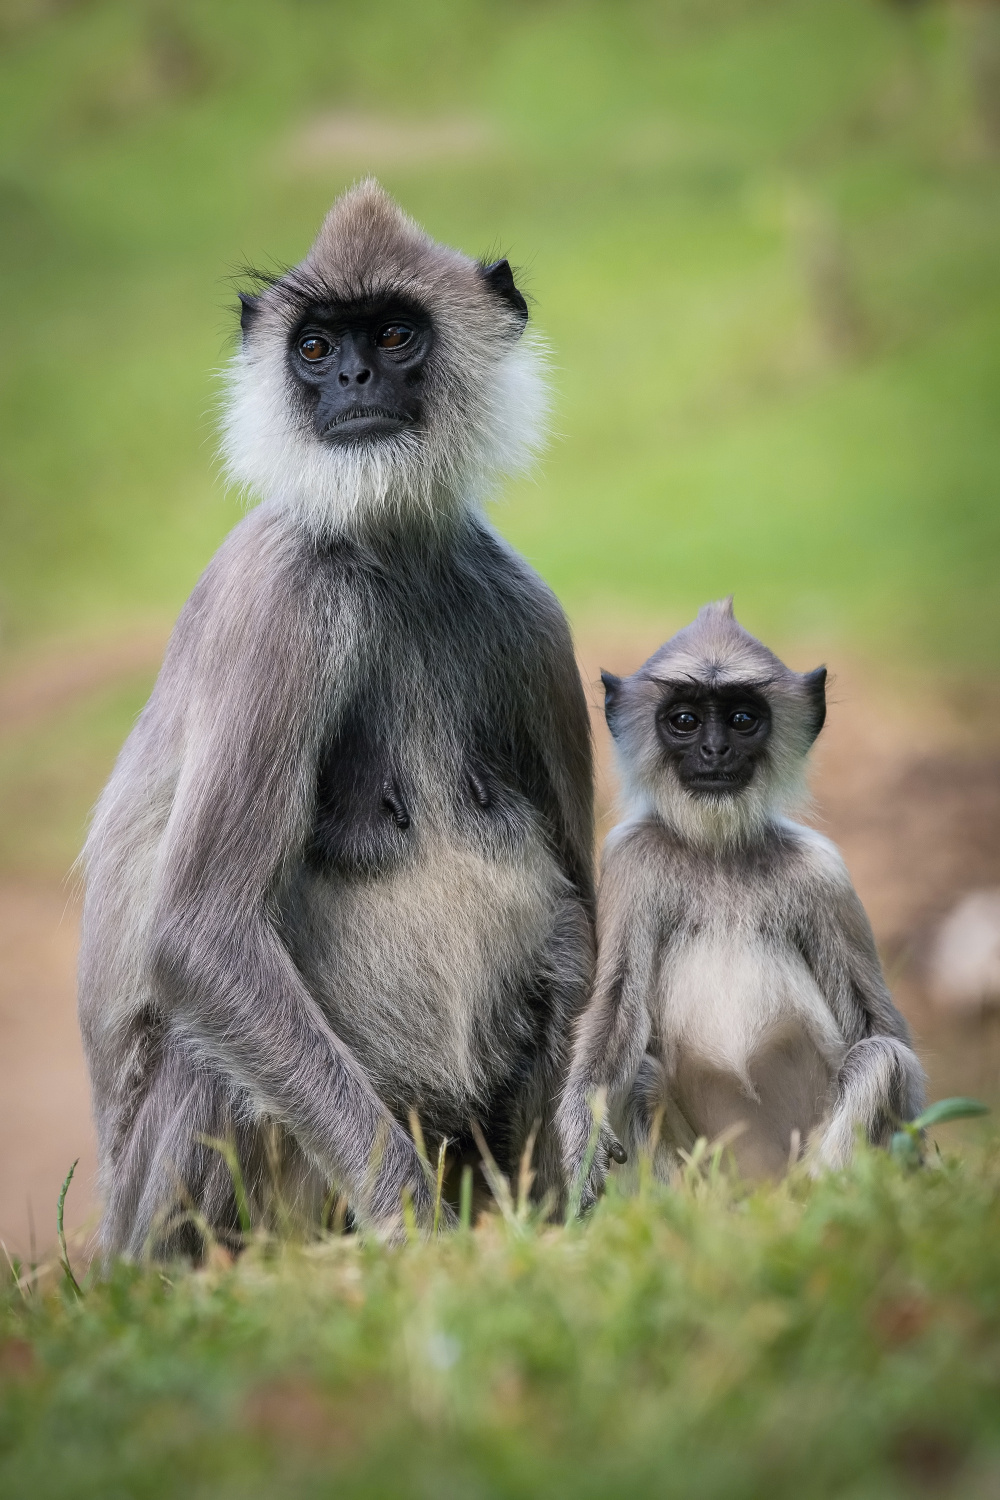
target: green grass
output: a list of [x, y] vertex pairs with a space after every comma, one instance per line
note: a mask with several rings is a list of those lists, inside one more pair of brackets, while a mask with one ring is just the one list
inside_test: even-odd
[[978, 1135], [958, 1157], [911, 1174], [886, 1156], [866, 1151], [848, 1173], [812, 1184], [800, 1178], [750, 1195], [694, 1170], [677, 1192], [649, 1185], [635, 1197], [611, 1195], [587, 1224], [563, 1231], [491, 1216], [475, 1230], [391, 1251], [347, 1237], [295, 1248], [259, 1243], [231, 1268], [161, 1271], [121, 1265], [86, 1286], [82, 1300], [50, 1274], [22, 1295], [8, 1285], [0, 1308], [0, 1493], [39, 1500], [228, 1496], [546, 1497], [675, 1496], [680, 1500], [887, 1499], [931, 1493], [986, 1499], [1000, 1482], [1000, 1156], [997, 1141]]
[[[10, 646], [44, 633], [174, 611], [239, 509], [213, 473], [213, 403], [235, 324], [230, 274], [244, 258], [263, 264], [300, 258], [332, 196], [369, 168], [436, 234], [477, 254], [502, 245], [521, 266], [557, 368], [556, 441], [535, 480], [514, 484], [497, 517], [579, 616], [595, 611], [682, 620], [707, 598], [734, 590], [747, 621], [761, 631], [978, 671], [995, 665], [999, 640], [1000, 448], [995, 439], [1000, 367], [1000, 145], [985, 78], [1000, 56], [989, 7], [851, 0], [636, 0], [505, 4], [501, 21], [486, 0], [384, 1], [361, 7], [311, 0], [99, 0], [69, 5], [7, 0], [0, 7], [0, 221], [5, 295], [0, 320], [0, 623]], [[407, 156], [400, 144], [350, 150], [311, 166], [293, 146], [302, 124], [328, 111], [358, 111], [382, 121], [412, 122], [472, 120], [470, 146]]]

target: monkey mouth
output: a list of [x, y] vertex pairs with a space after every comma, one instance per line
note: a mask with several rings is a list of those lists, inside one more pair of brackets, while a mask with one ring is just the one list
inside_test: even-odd
[[692, 773], [687, 779], [687, 790], [697, 795], [716, 793], [734, 793], [744, 788], [749, 778], [738, 772], [728, 772], [719, 771], [708, 773]]
[[339, 413], [326, 424], [320, 435], [324, 440], [339, 442], [389, 435], [412, 424], [412, 419], [405, 413], [379, 406], [353, 406]]

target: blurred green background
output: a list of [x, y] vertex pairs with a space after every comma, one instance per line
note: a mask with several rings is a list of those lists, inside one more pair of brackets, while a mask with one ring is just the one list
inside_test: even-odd
[[814, 655], [966, 681], [994, 673], [1000, 644], [1000, 4], [874, 0], [506, 0], [386, 0], [357, 7], [331, 0], [0, 0], [0, 370], [0, 874], [62, 876], [79, 849], [89, 808], [150, 686], [168, 624], [242, 505], [220, 482], [215, 454], [219, 375], [234, 346], [240, 266], [289, 264], [303, 255], [334, 195], [371, 170], [435, 236], [475, 254], [509, 253], [551, 350], [556, 393], [553, 442], [534, 475], [507, 488], [495, 519], [557, 589], [581, 635], [601, 641], [609, 629], [650, 643], [708, 599], [734, 591], [743, 620], [809, 666]]
[[987, 670], [997, 662], [1000, 535], [1000, 8], [992, 4], [890, 3], [886, 0], [611, 0], [604, 4], [449, 0], [355, 5], [308, 0], [213, 0], [194, 3], [4, 0], [0, 10], [1, 447], [0, 638], [9, 652], [49, 635], [171, 615], [240, 509], [215, 473], [214, 411], [235, 325], [233, 275], [243, 261], [271, 265], [300, 258], [334, 194], [370, 169], [434, 235], [476, 254], [503, 249], [520, 268], [556, 366], [555, 440], [535, 477], [510, 487], [496, 520], [557, 589], [573, 616], [685, 617], [707, 598], [734, 591], [747, 623], [782, 640], [809, 637], [960, 670]]

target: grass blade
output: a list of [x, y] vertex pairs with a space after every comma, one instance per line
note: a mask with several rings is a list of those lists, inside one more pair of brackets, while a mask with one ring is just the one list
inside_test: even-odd
[[446, 1150], [448, 1142], [446, 1138], [442, 1138], [439, 1145], [435, 1183], [435, 1194], [433, 1220], [433, 1233], [438, 1233], [441, 1212], [446, 1161]]
[[246, 1238], [251, 1235], [252, 1223], [249, 1202], [237, 1151], [234, 1142], [199, 1134], [197, 1138], [201, 1144], [217, 1151], [222, 1157], [229, 1171], [233, 1185], [239, 1223], [242, 1235]]
[[472, 1221], [473, 1185], [473, 1169], [469, 1164], [462, 1167], [460, 1187], [459, 1225], [462, 1230], [471, 1230]]
[[536, 1119], [528, 1136], [519, 1164], [517, 1201], [516, 1212], [519, 1219], [523, 1222], [528, 1217], [530, 1206], [530, 1196], [536, 1175], [532, 1165], [535, 1146], [541, 1122]]
[[82, 1298], [83, 1292], [74, 1275], [69, 1258], [68, 1249], [64, 1228], [64, 1212], [67, 1193], [79, 1161], [78, 1157], [71, 1166], [64, 1180], [59, 1194], [57, 1206], [57, 1235], [60, 1251], [60, 1261], [66, 1280], [78, 1298]]
[[499, 1169], [477, 1122], [473, 1119], [472, 1124], [473, 1135], [482, 1160], [483, 1171], [494, 1198], [506, 1222], [519, 1230], [521, 1226], [517, 1218], [515, 1206], [507, 1179]]

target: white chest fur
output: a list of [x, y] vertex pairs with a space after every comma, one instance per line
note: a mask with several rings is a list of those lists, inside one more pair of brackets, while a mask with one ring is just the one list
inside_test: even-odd
[[803, 1144], [830, 1107], [833, 1084], [846, 1050], [845, 1039], [801, 955], [777, 939], [711, 926], [674, 943], [664, 958], [655, 1004], [667, 1093], [694, 1135], [713, 1138], [737, 1125], [743, 1130], [732, 1146], [740, 1169], [748, 1177], [777, 1174], [785, 1167], [797, 1139]]
[[833, 1069], [839, 1066], [846, 1045], [831, 1011], [801, 956], [783, 944], [758, 936], [711, 928], [677, 942], [666, 953], [660, 978], [657, 1021], [664, 1044], [664, 1062], [670, 1067], [671, 1055], [690, 1054], [715, 1070], [736, 1076], [750, 1091], [750, 1065], [754, 1057], [788, 1032], [805, 1031]]

